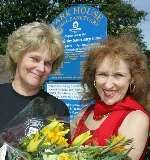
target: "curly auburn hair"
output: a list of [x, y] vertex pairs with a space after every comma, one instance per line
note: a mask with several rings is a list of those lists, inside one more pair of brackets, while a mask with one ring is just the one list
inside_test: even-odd
[[[83, 86], [85, 90], [85, 94], [83, 98], [91, 98], [98, 99], [100, 98], [96, 89], [94, 85], [95, 76], [96, 70], [98, 65], [102, 63], [104, 58], [109, 56], [110, 60], [114, 62], [116, 62], [121, 59], [125, 61], [129, 67], [130, 73], [131, 73], [131, 77], [134, 82], [134, 84], [136, 87], [134, 92], [132, 93], [128, 88], [127, 95], [130, 95], [137, 100], [140, 104], [145, 104], [147, 99], [148, 79], [148, 73], [147, 60], [145, 55], [141, 53], [141, 51], [137, 44], [134, 40], [133, 37], [130, 37], [126, 35], [123, 35], [119, 37], [109, 37], [108, 39], [101, 43], [97, 43], [96, 45], [92, 46], [88, 52], [88, 57], [84, 65], [83, 72], [82, 86]], [[87, 85], [88, 89], [87, 91], [86, 87]]]

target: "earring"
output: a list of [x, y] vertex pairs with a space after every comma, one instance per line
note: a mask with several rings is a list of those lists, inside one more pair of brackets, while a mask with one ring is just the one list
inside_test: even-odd
[[96, 81], [94, 79], [94, 86], [96, 89]]
[[132, 82], [129, 84], [129, 89], [130, 93], [134, 93], [136, 88], [135, 84]]

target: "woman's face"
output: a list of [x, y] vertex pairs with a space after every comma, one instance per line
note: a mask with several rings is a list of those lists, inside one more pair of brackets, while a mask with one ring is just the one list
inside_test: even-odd
[[36, 89], [40, 88], [40, 85], [46, 80], [48, 76], [51, 72], [52, 68], [52, 62], [48, 53], [49, 52], [47, 48], [43, 46], [42, 47], [35, 51], [28, 52], [24, 54], [18, 63], [16, 71], [15, 80], [19, 82], [18, 84], [19, 84], [25, 87], [30, 88]]
[[125, 96], [127, 92], [129, 85], [129, 84], [131, 81], [131, 76], [127, 63], [123, 60], [119, 59], [118, 61], [117, 59], [117, 64], [113, 63], [109, 57], [106, 57], [101, 64], [97, 66], [95, 77], [96, 84], [96, 88], [100, 97], [101, 101], [108, 105], [112, 105], [122, 100]]

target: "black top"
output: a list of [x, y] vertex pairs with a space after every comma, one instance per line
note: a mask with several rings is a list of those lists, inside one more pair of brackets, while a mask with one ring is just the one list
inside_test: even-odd
[[[43, 115], [44, 116], [56, 115], [59, 117], [68, 117], [69, 119], [69, 111], [66, 105], [60, 100], [59, 100], [55, 97], [43, 91], [41, 91], [37, 94], [33, 96], [25, 96], [21, 95], [14, 91], [13, 87], [12, 89], [12, 84], [9, 83], [5, 84], [0, 84], [0, 131], [5, 128], [9, 126], [10, 126], [12, 119], [13, 121], [16, 117], [15, 116], [19, 114], [23, 117], [28, 116], [33, 116], [33, 113], [35, 117], [39, 116], [39, 112], [42, 118]], [[29, 109], [29, 106], [36, 106], [34, 107], [30, 107], [33, 109]], [[30, 113], [27, 113], [24, 111], [29, 110]], [[22, 114], [19, 113], [22, 112]], [[35, 98], [38, 97], [40, 98]], [[27, 115], [30, 114], [32, 115]]]

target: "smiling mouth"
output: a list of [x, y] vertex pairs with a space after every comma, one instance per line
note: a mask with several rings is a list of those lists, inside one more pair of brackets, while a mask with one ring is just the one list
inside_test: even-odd
[[114, 96], [115, 96], [116, 92], [117, 91], [107, 90], [103, 90], [103, 92], [105, 96], [110, 98]]

